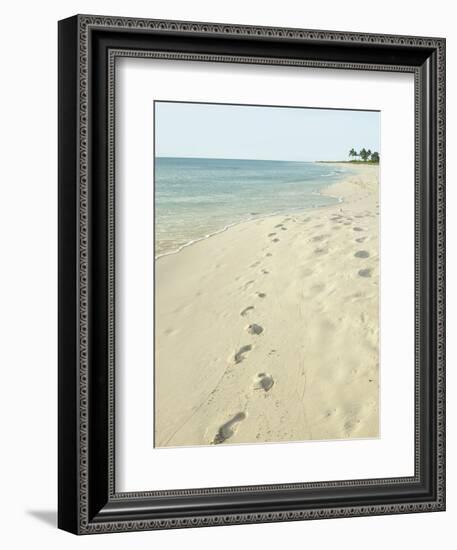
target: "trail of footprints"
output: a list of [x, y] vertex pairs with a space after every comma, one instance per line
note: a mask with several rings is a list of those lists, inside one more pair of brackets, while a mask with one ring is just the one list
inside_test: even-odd
[[[222, 444], [234, 435], [239, 425], [248, 415], [247, 411], [239, 411], [219, 427], [213, 439], [211, 444]], [[270, 374], [262, 372], [256, 375], [253, 389], [267, 393], [273, 388], [275, 381]], [[339, 229], [343, 226], [349, 226], [353, 224], [353, 218], [359, 220], [364, 219], [364, 215], [349, 216], [340, 214], [335, 214], [329, 218], [334, 225], [332, 229]], [[238, 365], [248, 360], [249, 354], [253, 348], [253, 344], [245, 344], [236, 351], [233, 357], [234, 364]], [[317, 244], [323, 244], [314, 250], [316, 255], [328, 254], [328, 249], [324, 244], [330, 234], [315, 235], [311, 240]], [[264, 332], [264, 328], [256, 323], [250, 323], [246, 328], [247, 333], [252, 336], [258, 337]], [[372, 276], [372, 269], [361, 267], [356, 274], [364, 279]], [[255, 310], [255, 306], [249, 305], [240, 312], [240, 316], [245, 318], [251, 315]], [[368, 251], [362, 249], [355, 252], [354, 257], [358, 259], [368, 259], [370, 255]], [[272, 243], [277, 243], [281, 240], [277, 235], [277, 231], [266, 234]], [[283, 224], [291, 219], [287, 218], [281, 223], [277, 224], [274, 228], [279, 231], [287, 231], [287, 227]], [[356, 234], [364, 232], [363, 227], [356, 225], [351, 228]], [[366, 241], [367, 236], [355, 237], [355, 242], [360, 244]], [[267, 298], [267, 294], [256, 290], [255, 295], [261, 299]], [[245, 290], [253, 284], [256, 280], [250, 280], [244, 286]], [[309, 217], [301, 219], [301, 223], [307, 223], [313, 219]], [[260, 260], [251, 264], [251, 268], [257, 267], [261, 264]], [[268, 269], [262, 268], [260, 272], [265, 275], [269, 274]], [[265, 257], [271, 257], [273, 253], [267, 252]], [[268, 355], [273, 355], [277, 350], [272, 350]], [[315, 228], [323, 227], [323, 224], [318, 224]]]
[[[219, 427], [212, 441], [212, 444], [222, 444], [232, 437], [235, 433], [240, 423], [247, 418], [247, 411], [240, 411], [233, 416]], [[266, 393], [271, 390], [275, 382], [272, 375], [262, 372], [257, 374], [253, 382], [254, 390], [259, 390]], [[248, 354], [253, 348], [253, 344], [245, 344], [236, 351], [233, 357], [234, 364], [239, 365], [248, 359]], [[264, 328], [260, 325], [256, 323], [250, 323], [246, 328], [247, 333], [252, 336], [259, 336], [264, 332]], [[240, 316], [244, 318], [249, 316], [255, 310], [255, 306], [249, 305], [240, 312]], [[281, 242], [277, 236], [277, 232], [273, 231], [266, 236], [274, 243]], [[283, 226], [285, 222], [290, 221], [290, 217], [282, 223], [276, 225], [275, 229], [287, 231], [287, 227]], [[256, 291], [255, 295], [262, 300], [268, 296], [265, 292]], [[262, 264], [260, 260], [250, 265], [251, 268], [255, 268]], [[267, 269], [261, 268], [260, 273], [267, 276], [270, 272]], [[246, 289], [256, 281], [250, 280], [242, 288]], [[264, 257], [272, 257], [273, 253], [267, 252]], [[268, 355], [273, 355], [277, 350], [271, 350]]]
[[[335, 214], [330, 217], [330, 221], [333, 222], [332, 230], [337, 230], [341, 228], [341, 226], [349, 226], [353, 224], [354, 220], [364, 220], [362, 219], [371, 215], [366, 213], [364, 214], [359, 214], [351, 216], [340, 214]], [[372, 268], [362, 268], [357, 271], [358, 276], [365, 278], [371, 277], [372, 273]], [[358, 250], [354, 253], [354, 257], [360, 259], [366, 259], [370, 257], [369, 251], [361, 249], [363, 250]], [[327, 234], [314, 236], [311, 240], [314, 242], [319, 243], [331, 236]], [[329, 251], [323, 247], [319, 247], [314, 250], [316, 255], [326, 254]], [[357, 234], [365, 232], [364, 228], [356, 225], [351, 228]], [[355, 237], [355, 243], [361, 244], [365, 242], [367, 238], [366, 236]]]

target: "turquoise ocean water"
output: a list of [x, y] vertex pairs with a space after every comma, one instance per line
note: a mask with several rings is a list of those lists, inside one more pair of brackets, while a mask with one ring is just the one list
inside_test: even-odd
[[220, 159], [156, 157], [155, 163], [155, 257], [175, 252], [193, 242], [210, 236], [240, 222], [270, 215], [314, 208], [337, 203], [340, 198], [321, 195], [320, 191], [346, 174], [348, 170], [337, 165], [306, 162]]

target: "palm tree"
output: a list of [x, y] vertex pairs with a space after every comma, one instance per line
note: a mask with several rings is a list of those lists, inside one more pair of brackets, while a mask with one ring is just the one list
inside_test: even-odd
[[380, 160], [379, 153], [376, 151], [371, 154], [371, 161], [379, 163], [379, 158]]
[[360, 151], [359, 155], [363, 161], [366, 161], [368, 157], [368, 156], [367, 152], [365, 148], [364, 148]]
[[349, 152], [349, 157], [356, 157], [358, 156], [357, 153], [353, 147]]
[[372, 153], [370, 149], [368, 149], [367, 152], [367, 160], [369, 160], [369, 157], [370, 159]]

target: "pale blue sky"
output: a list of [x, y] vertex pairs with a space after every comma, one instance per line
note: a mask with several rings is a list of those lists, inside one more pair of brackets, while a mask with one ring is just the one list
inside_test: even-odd
[[347, 159], [349, 150], [353, 147], [358, 151], [363, 147], [379, 152], [380, 128], [380, 113], [371, 111], [356, 111], [321, 109], [264, 107], [233, 105], [155, 102], [155, 156], [222, 158], [304, 161]]

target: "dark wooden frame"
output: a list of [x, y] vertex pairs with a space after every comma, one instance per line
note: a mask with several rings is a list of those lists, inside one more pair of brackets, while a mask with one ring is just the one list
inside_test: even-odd
[[[59, 500], [58, 527], [78, 534], [277, 521], [445, 510], [444, 296], [445, 39], [168, 21], [78, 15], [59, 22]], [[114, 221], [114, 143], [113, 90], [115, 57], [125, 56], [373, 70], [403, 71], [415, 74], [416, 165], [415, 170], [416, 291], [415, 472], [414, 477], [189, 490], [116, 493], [114, 485], [114, 347]]]

